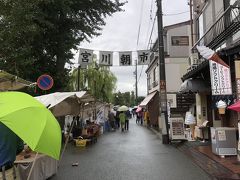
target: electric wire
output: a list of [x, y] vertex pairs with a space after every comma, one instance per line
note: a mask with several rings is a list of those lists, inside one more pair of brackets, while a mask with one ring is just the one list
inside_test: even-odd
[[[139, 39], [141, 30], [142, 20], [143, 12], [143, 8], [144, 0], [142, 0], [140, 12], [139, 26], [138, 29], [137, 39], [136, 50], [138, 47], [139, 43]], [[137, 70], [137, 66], [138, 64], [136, 59], [136, 73], [135, 71], [136, 77], [136, 86], [137, 88], [138, 80], [139, 80], [141, 76], [138, 77]], [[137, 92], [136, 93], [137, 95]]]
[[151, 40], [154, 29], [154, 27], [156, 20], [157, 15], [155, 15], [153, 23], [151, 32], [148, 43], [147, 48], [148, 50]]
[[191, 12], [189, 11], [185, 11], [183, 12], [171, 14], [163, 14], [163, 16], [173, 16], [183, 14]]

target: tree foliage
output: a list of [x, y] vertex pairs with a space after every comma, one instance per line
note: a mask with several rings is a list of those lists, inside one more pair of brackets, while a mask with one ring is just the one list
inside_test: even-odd
[[113, 99], [112, 104], [119, 105], [125, 105], [129, 107], [133, 107], [135, 104], [135, 96], [133, 91], [129, 92], [126, 92], [122, 93], [119, 91], [118, 92], [114, 94], [114, 98]]
[[105, 24], [105, 18], [116, 12], [121, 11], [124, 4], [116, 0], [31, 0], [2, 0], [0, 4], [0, 65], [1, 69], [20, 76], [28, 80], [35, 82], [40, 75], [46, 73], [52, 76], [55, 82], [53, 90], [63, 90], [66, 86], [68, 82], [68, 71], [65, 67], [65, 63], [71, 63], [70, 61], [73, 57], [72, 49], [77, 49], [77, 46], [84, 40], [90, 40], [91, 38], [100, 34], [101, 29]]
[[[88, 91], [100, 101], [109, 102], [111, 101], [113, 97], [113, 93], [115, 90], [117, 78], [114, 75], [109, 69], [108, 67], [103, 67], [105, 66], [97, 67], [94, 62], [86, 69], [80, 69], [80, 74], [77, 69], [73, 70], [69, 83], [70, 90], [78, 90], [78, 81], [79, 79], [79, 86], [80, 90], [86, 90]], [[78, 72], [79, 74], [80, 75], [78, 79], [78, 76]]]

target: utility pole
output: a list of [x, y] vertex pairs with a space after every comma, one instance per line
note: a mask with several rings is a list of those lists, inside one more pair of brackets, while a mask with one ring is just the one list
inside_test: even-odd
[[79, 63], [78, 67], [77, 78], [77, 91], [80, 91], [80, 67], [81, 67]]
[[135, 60], [135, 66], [136, 64], [135, 69], [135, 89], [136, 93], [135, 91], [136, 95], [136, 99], [135, 100], [137, 106], [138, 104], [138, 88], [137, 75], [138, 75], [137, 72], [137, 60]]
[[162, 143], [165, 144], [169, 144], [169, 132], [168, 123], [167, 104], [166, 84], [165, 64], [164, 44], [163, 41], [163, 31], [162, 12], [162, 0], [157, 0], [157, 8], [158, 28], [158, 50], [159, 56], [158, 60], [159, 74], [159, 112], [161, 116], [162, 125]]

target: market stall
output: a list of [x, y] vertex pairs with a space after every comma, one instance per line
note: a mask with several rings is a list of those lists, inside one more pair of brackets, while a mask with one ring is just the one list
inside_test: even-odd
[[[57, 169], [58, 161], [54, 159], [49, 156], [42, 154], [38, 154], [37, 158], [35, 152], [27, 153], [27, 154], [23, 152], [16, 157], [15, 165], [17, 165], [17, 169], [19, 173], [20, 179], [23, 180], [30, 179], [28, 180], [43, 180], [47, 179], [57, 173]], [[29, 179], [28, 177], [30, 171], [33, 164], [34, 163], [34, 167], [31, 173]]]

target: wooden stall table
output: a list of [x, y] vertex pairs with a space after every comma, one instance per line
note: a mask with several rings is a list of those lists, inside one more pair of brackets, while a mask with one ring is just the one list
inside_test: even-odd
[[34, 166], [30, 176], [30, 180], [45, 180], [50, 177], [57, 173], [57, 171], [58, 161], [46, 155], [42, 154], [38, 154], [36, 159], [35, 158], [36, 154], [35, 152], [27, 153], [31, 156], [27, 158], [26, 158], [23, 156], [27, 154], [23, 152], [16, 157], [16, 162], [15, 160], [14, 164], [17, 165], [17, 170], [19, 173], [20, 179], [23, 180], [27, 180], [30, 170], [34, 161], [35, 160], [36, 160]]

